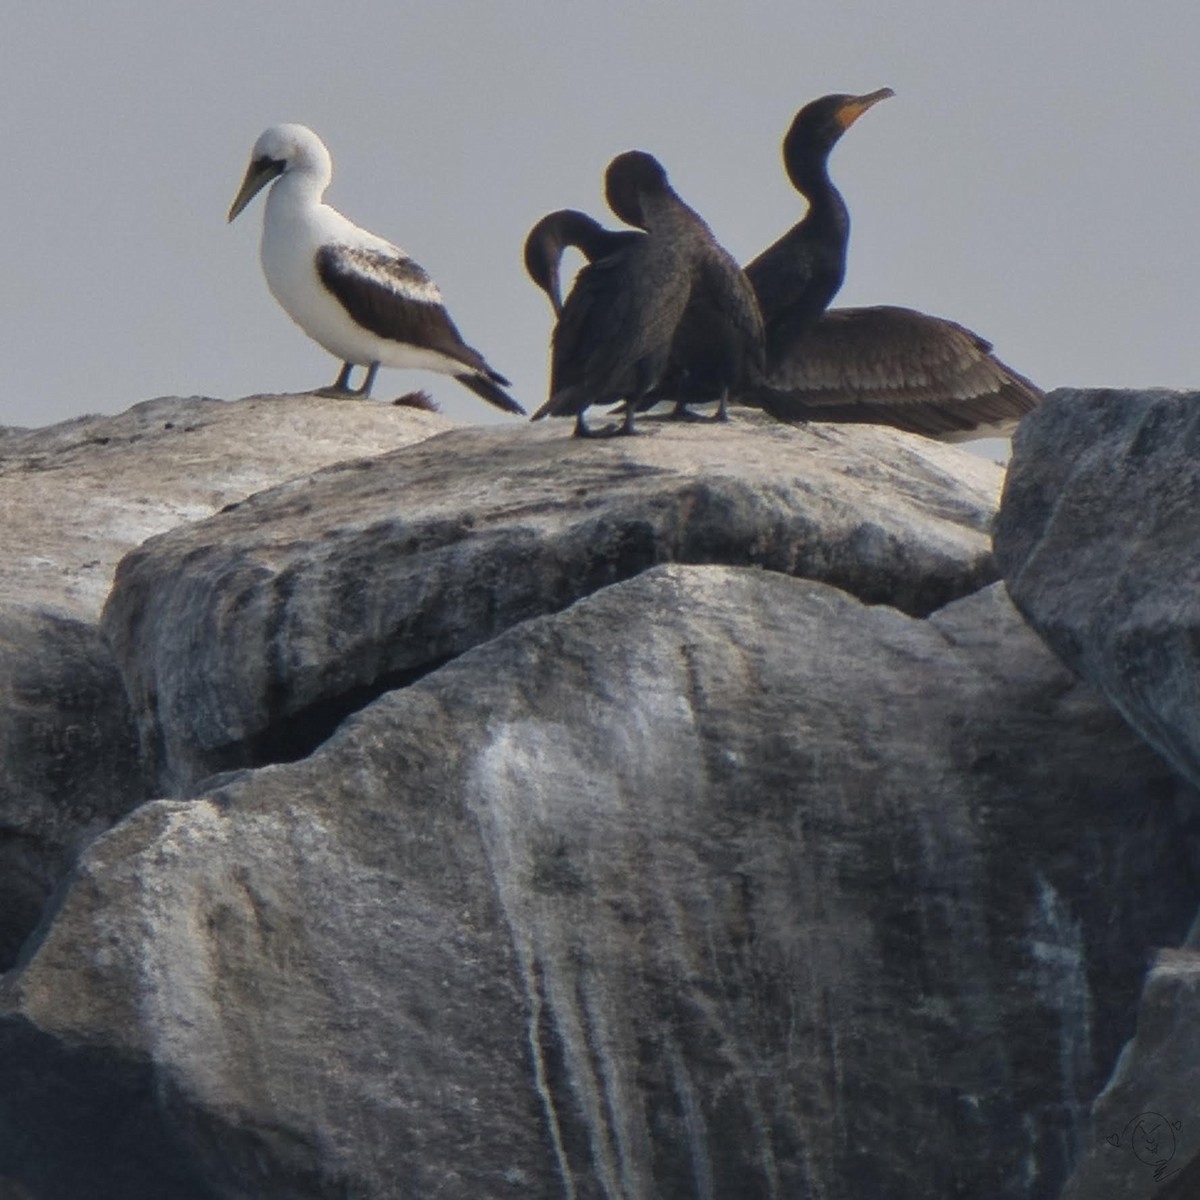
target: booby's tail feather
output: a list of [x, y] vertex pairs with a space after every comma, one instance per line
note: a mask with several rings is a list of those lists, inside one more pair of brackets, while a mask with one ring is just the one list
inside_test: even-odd
[[500, 385], [509, 383], [503, 377], [493, 372], [490, 376], [482, 373], [460, 373], [453, 377], [464, 386], [489, 403], [507, 412], [519, 415], [525, 415], [525, 410], [519, 403], [506, 393]]

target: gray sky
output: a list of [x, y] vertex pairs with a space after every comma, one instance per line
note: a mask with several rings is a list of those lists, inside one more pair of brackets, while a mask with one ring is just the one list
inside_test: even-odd
[[[0, 197], [5, 225], [4, 271], [0, 275], [0, 424], [37, 425], [85, 412], [117, 411], [150, 396], [298, 390], [331, 382], [339, 365], [291, 324], [268, 294], [257, 261], [261, 198], [230, 228], [224, 219], [257, 133], [277, 120], [309, 123], [331, 147], [336, 173], [327, 199], [354, 220], [400, 244], [435, 276], [465, 337], [514, 382], [513, 391], [531, 411], [544, 398], [549, 310], [520, 267], [520, 246], [531, 222], [553, 207], [578, 206], [605, 219], [600, 176], [613, 154], [638, 146], [661, 157], [676, 188], [743, 262], [800, 218], [801, 204], [780, 170], [779, 141], [798, 106], [822, 93], [894, 87], [897, 96], [869, 112], [838, 146], [832, 168], [854, 216], [849, 273], [838, 304], [902, 303], [963, 322], [994, 342], [1001, 358], [1043, 385], [1200, 386], [1196, 204], [1200, 180], [1200, 8], [1191, 0], [1098, 4], [1093, 0], [801, 0], [767, 4], [440, 0], [436, 3], [83, 2], [7, 6], [0, 43]], [[380, 400], [424, 384], [455, 418], [506, 420], [446, 378], [384, 370], [375, 391]]]

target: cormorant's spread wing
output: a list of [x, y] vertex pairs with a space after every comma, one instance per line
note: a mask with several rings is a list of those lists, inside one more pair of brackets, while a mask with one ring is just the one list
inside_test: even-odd
[[992, 356], [990, 343], [959, 324], [904, 308], [883, 306], [828, 310], [786, 361], [776, 364], [766, 387], [754, 393], [754, 400], [781, 419], [880, 423], [937, 438], [954, 439], [970, 436], [976, 431], [1011, 426], [1040, 403], [1043, 394], [1035, 385]]

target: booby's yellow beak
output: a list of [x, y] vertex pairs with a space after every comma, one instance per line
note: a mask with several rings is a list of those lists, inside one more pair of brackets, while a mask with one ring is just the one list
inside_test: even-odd
[[859, 96], [850, 97], [837, 112], [836, 121], [843, 131], [847, 130], [865, 111], [880, 101], [894, 96], [894, 91], [889, 87], [885, 87], [871, 93]]
[[286, 162], [266, 157], [251, 160], [246, 172], [240, 188], [229, 210], [227, 222], [232, 222], [243, 210], [260, 190], [280, 175], [286, 167]]

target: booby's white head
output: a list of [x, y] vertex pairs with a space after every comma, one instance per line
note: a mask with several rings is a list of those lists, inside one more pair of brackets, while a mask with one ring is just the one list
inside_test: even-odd
[[291, 175], [303, 180], [319, 200], [332, 178], [332, 160], [323, 142], [313, 131], [304, 125], [286, 123], [270, 127], [259, 136], [252, 150], [251, 159], [241, 186], [229, 210], [228, 221], [232, 221], [264, 186], [283, 175]]

